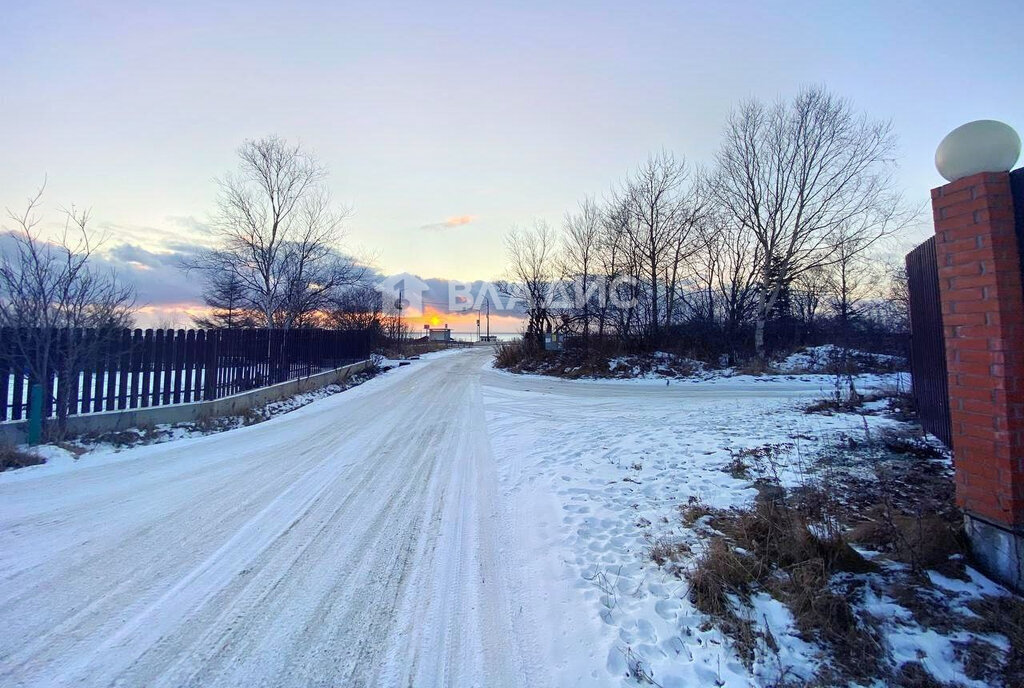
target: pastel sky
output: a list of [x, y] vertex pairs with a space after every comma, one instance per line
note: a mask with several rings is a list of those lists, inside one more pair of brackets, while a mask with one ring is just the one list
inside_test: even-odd
[[[164, 257], [177, 245], [201, 243], [215, 194], [214, 178], [235, 166], [234, 151], [243, 139], [275, 133], [308, 146], [330, 168], [333, 193], [356, 210], [349, 224], [349, 247], [373, 257], [381, 272], [470, 280], [500, 277], [504, 263], [501, 239], [510, 226], [544, 218], [554, 223], [586, 193], [600, 194], [650, 152], [666, 147], [698, 163], [711, 161], [727, 111], [740, 99], [790, 97], [803, 85], [823, 83], [874, 116], [892, 119], [901, 141], [901, 181], [909, 198], [926, 203], [929, 189], [943, 182], [932, 167], [935, 145], [950, 129], [971, 119], [998, 118], [1024, 132], [1024, 2], [745, 2], [372, 2], [34, 2], [6, 3], [0, 14], [0, 206], [18, 207], [46, 176], [48, 206], [73, 203], [91, 207], [96, 223], [107, 228], [113, 244]], [[153, 303], [194, 299], [194, 285], [178, 285], [168, 272], [166, 289], [142, 294]], [[921, 239], [929, 229], [923, 225], [907, 242]]]

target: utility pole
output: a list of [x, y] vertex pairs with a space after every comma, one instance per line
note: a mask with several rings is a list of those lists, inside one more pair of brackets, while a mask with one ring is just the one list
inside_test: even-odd
[[488, 342], [490, 341], [489, 318], [489, 296], [487, 296], [485, 300], [486, 306], [486, 333]]
[[404, 304], [404, 287], [401, 287], [399, 291], [399, 296], [396, 302], [397, 316], [397, 330], [396, 334], [398, 339], [398, 347], [399, 355], [401, 358], [402, 352], [402, 326], [401, 317]]

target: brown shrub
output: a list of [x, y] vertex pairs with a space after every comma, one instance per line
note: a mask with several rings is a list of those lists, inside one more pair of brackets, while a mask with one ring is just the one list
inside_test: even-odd
[[745, 595], [749, 590], [751, 585], [759, 581], [762, 574], [762, 568], [753, 556], [739, 553], [725, 538], [716, 537], [711, 539], [706, 550], [697, 561], [695, 568], [689, 575], [691, 600], [699, 610], [711, 616], [720, 617], [731, 615], [731, 607], [727, 595]]
[[[842, 676], [855, 677], [877, 675], [884, 652], [872, 619], [858, 617], [846, 596], [830, 589], [833, 574], [840, 571], [861, 572], [877, 569], [847, 544], [835, 528], [814, 527], [779, 494], [773, 491], [758, 497], [753, 508], [711, 511], [711, 526], [721, 534], [713, 538], [689, 575], [691, 600], [698, 609], [716, 620], [723, 632], [732, 638], [744, 662], [752, 660], [757, 635], [749, 623], [739, 618], [732, 607], [730, 596], [744, 598], [757, 589], [765, 590], [790, 607], [802, 635], [828, 645]], [[689, 509], [696, 510], [700, 504], [692, 504]]]
[[836, 592], [829, 587], [831, 572], [824, 559], [811, 559], [795, 565], [789, 569], [787, 577], [774, 578], [770, 587], [771, 593], [790, 608], [798, 629], [805, 638], [821, 642], [830, 648], [832, 658], [844, 677], [867, 678], [878, 675], [885, 653], [875, 621], [867, 615], [857, 615], [850, 602], [851, 591]]
[[880, 433], [880, 440], [885, 449], [897, 455], [908, 455], [918, 459], [944, 459], [946, 454], [944, 450], [926, 441], [920, 434], [905, 430], [883, 429]]
[[947, 688], [947, 685], [935, 679], [920, 662], [907, 662], [900, 666], [895, 676], [893, 685], [897, 688]]
[[687, 504], [679, 506], [680, 514], [683, 521], [686, 525], [692, 525], [701, 518], [718, 512], [703, 502], [697, 497], [691, 496], [688, 500]]
[[0, 444], [0, 471], [11, 470], [44, 463], [44, 459], [34, 453], [19, 450], [14, 444]]
[[499, 342], [495, 348], [495, 367], [505, 369], [515, 369], [522, 363], [527, 356], [527, 348], [522, 341], [511, 341]]

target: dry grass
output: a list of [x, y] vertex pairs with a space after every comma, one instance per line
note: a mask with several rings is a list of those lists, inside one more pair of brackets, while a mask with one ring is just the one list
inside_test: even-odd
[[900, 666], [893, 679], [892, 685], [898, 688], [947, 688], [947, 685], [936, 680], [932, 676], [924, 667], [920, 662], [907, 662]]
[[[732, 460], [722, 469], [742, 479], [752, 479], [760, 494], [752, 507], [743, 509], [715, 509], [694, 498], [679, 507], [681, 522], [706, 538], [706, 548], [696, 559], [688, 550], [663, 547], [652, 550], [652, 558], [672, 572], [687, 576], [691, 601], [730, 639], [741, 659], [750, 666], [774, 651], [772, 634], [750, 620], [750, 596], [766, 592], [790, 608], [799, 634], [822, 649], [824, 662], [811, 682], [792, 683], [783, 673], [775, 686], [887, 685], [920, 688], [950, 688], [955, 685], [935, 680], [922, 661], [898, 663], [884, 644], [883, 635], [892, 625], [915, 624], [951, 638], [966, 677], [993, 686], [1024, 686], [1024, 600], [1012, 596], [989, 597], [970, 603], [971, 614], [963, 609], [963, 598], [931, 583], [928, 570], [966, 579], [967, 555], [960, 511], [955, 506], [952, 469], [946, 451], [930, 443], [915, 429], [867, 431], [861, 436], [844, 435], [814, 458], [799, 487], [786, 491], [778, 481], [781, 459], [795, 448], [790, 445], [766, 445], [732, 452]], [[868, 593], [884, 595], [907, 611], [914, 621], [875, 618], [864, 603]], [[879, 553], [866, 560], [851, 544]], [[1003, 650], [995, 635], [1009, 638], [1009, 652]], [[885, 559], [906, 565], [885, 566]]]
[[734, 607], [734, 599], [743, 600], [756, 591], [765, 591], [788, 606], [802, 635], [829, 648], [836, 680], [877, 676], [885, 655], [874, 622], [870, 617], [858, 615], [849, 600], [856, 591], [833, 589], [833, 574], [840, 572], [863, 572], [875, 570], [874, 565], [864, 559], [842, 538], [839, 529], [810, 521], [776, 490], [765, 490], [751, 509], [712, 510], [698, 503], [688, 505], [683, 511], [683, 519], [710, 515], [710, 526], [717, 532], [688, 574], [691, 600], [700, 611], [712, 617], [732, 642], [743, 661], [751, 666], [759, 638], [771, 647], [770, 639], [755, 631], [751, 623], [741, 618]]
[[723, 467], [723, 471], [730, 474], [733, 478], [740, 479], [750, 479], [750, 467], [747, 463], [741, 456], [733, 455], [732, 459]]
[[892, 454], [911, 457], [924, 460], [936, 460], [945, 458], [944, 450], [925, 440], [921, 434], [905, 431], [899, 431], [892, 429], [885, 429], [880, 432], [879, 439], [883, 447]]
[[716, 511], [696, 497], [691, 496], [688, 500], [687, 504], [679, 506], [680, 514], [684, 524], [691, 526], [703, 517], [716, 513]]
[[804, 413], [811, 414], [831, 415], [839, 413], [858, 413], [866, 403], [871, 403], [888, 398], [886, 394], [875, 393], [867, 394], [851, 393], [841, 393], [837, 392], [830, 397], [816, 401], [804, 408]]
[[13, 444], [0, 444], [0, 471], [11, 470], [44, 463], [44, 459], [33, 453], [20, 450]]
[[726, 539], [719, 537], [711, 540], [689, 576], [690, 590], [689, 595], [696, 608], [714, 619], [724, 634], [730, 638], [734, 647], [746, 665], [750, 667], [754, 661], [758, 636], [754, 630], [752, 622], [739, 616], [733, 607], [730, 596], [744, 597], [749, 594], [752, 584], [759, 579], [759, 563], [753, 557], [739, 552]]
[[761, 376], [774, 371], [764, 362], [755, 357], [751, 359], [743, 364], [736, 367], [735, 371], [737, 375]]
[[919, 512], [912, 516], [898, 513], [888, 504], [880, 503], [865, 511], [862, 520], [847, 533], [850, 540], [887, 554], [893, 559], [910, 565], [917, 571], [939, 567], [945, 564], [953, 555], [965, 552], [964, 534], [960, 523], [952, 522], [944, 516], [932, 513]]
[[72, 442], [56, 442], [56, 446], [72, 454], [76, 459], [89, 451], [88, 448]]
[[519, 367], [528, 356], [526, 344], [522, 341], [506, 341], [497, 343], [495, 350], [495, 367], [503, 369], [515, 369]]
[[692, 551], [691, 547], [686, 543], [665, 538], [660, 538], [652, 544], [649, 554], [652, 560], [659, 566], [663, 566], [670, 562], [677, 562], [686, 558]]
[[558, 352], [545, 350], [534, 340], [524, 340], [499, 343], [495, 350], [495, 367], [513, 372], [538, 374], [569, 379], [626, 379], [653, 374], [669, 379], [688, 377], [703, 370], [703, 364], [674, 353], [658, 352], [638, 352], [630, 350], [624, 345], [595, 345], [588, 349], [574, 348]]
[[[971, 629], [979, 633], [1004, 635], [1010, 641], [1010, 649], [1001, 672], [1002, 683], [1006, 686], [1024, 686], [1024, 601], [1020, 597], [1008, 596], [987, 596], [968, 604], [969, 609], [979, 618], [968, 620]], [[976, 669], [982, 672], [987, 668], [974, 665]]]

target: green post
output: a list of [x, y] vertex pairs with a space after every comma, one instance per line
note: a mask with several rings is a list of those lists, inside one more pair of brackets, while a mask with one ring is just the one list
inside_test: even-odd
[[28, 426], [27, 438], [28, 444], [34, 446], [40, 444], [42, 425], [43, 389], [41, 384], [33, 384], [30, 390]]

